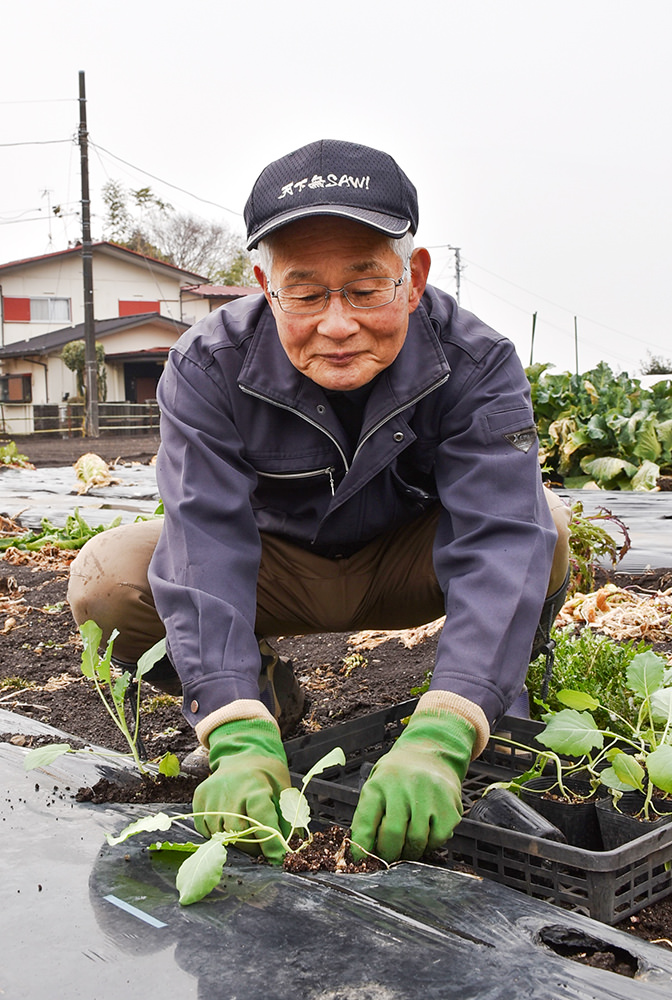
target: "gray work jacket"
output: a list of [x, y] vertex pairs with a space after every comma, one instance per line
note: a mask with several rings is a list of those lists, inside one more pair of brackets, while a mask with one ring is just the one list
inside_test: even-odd
[[158, 487], [165, 506], [165, 525], [150, 567], [150, 585], [167, 633], [168, 650], [183, 683], [185, 716], [193, 724], [235, 699], [258, 698], [259, 653], [254, 631], [261, 531], [273, 533], [328, 557], [352, 552], [380, 534], [416, 518], [439, 500], [442, 506], [434, 552], [435, 571], [446, 600], [446, 621], [439, 643], [432, 687], [457, 693], [481, 706], [491, 724], [504, 713], [523, 686], [531, 645], [548, 582], [556, 534], [542, 490], [528, 383], [512, 344], [438, 290], [429, 286], [418, 309], [411, 315], [406, 342], [394, 362], [380, 374], [366, 403], [361, 434], [355, 455], [323, 389], [292, 366], [278, 338], [273, 316], [262, 294], [222, 306], [183, 335], [171, 351], [158, 391], [162, 440], [157, 463]]

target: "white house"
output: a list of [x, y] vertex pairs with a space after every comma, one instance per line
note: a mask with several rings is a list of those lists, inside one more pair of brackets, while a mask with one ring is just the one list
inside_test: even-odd
[[[107, 242], [92, 244], [95, 339], [104, 345], [108, 400], [141, 403], [154, 398], [159, 377], [171, 346], [190, 325], [223, 302], [260, 290], [249, 288], [228, 288], [207, 285], [204, 277]], [[59, 355], [67, 342], [84, 339], [84, 303], [81, 246], [66, 250], [0, 265], [0, 415], [5, 434], [28, 434], [34, 431], [34, 405], [58, 403], [77, 394], [76, 374], [65, 366]]]

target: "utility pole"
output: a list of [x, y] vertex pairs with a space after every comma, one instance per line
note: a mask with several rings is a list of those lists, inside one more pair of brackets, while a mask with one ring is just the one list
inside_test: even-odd
[[578, 378], [579, 372], [579, 360], [578, 337], [578, 329], [577, 318], [578, 317], [574, 316], [574, 331], [575, 353], [575, 360], [576, 374]]
[[85, 377], [86, 407], [85, 432], [88, 437], [99, 437], [98, 402], [98, 387], [93, 292], [93, 278], [88, 165], [88, 140], [86, 111], [85, 72], [79, 71], [79, 136], [81, 175], [82, 235], [82, 254], [84, 302]]
[[530, 350], [530, 358], [529, 365], [532, 366], [533, 362], [534, 343], [536, 326], [537, 316], [536, 310], [533, 314], [532, 321], [531, 343]]

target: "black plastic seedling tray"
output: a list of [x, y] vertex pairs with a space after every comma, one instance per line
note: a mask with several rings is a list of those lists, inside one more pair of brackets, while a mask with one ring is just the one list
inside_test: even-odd
[[[535, 737], [542, 727], [540, 723], [504, 716], [481, 757], [471, 765], [463, 786], [464, 817], [441, 854], [450, 862], [467, 864], [474, 872], [532, 896], [591, 917], [611, 925], [672, 893], [672, 823], [610, 851], [592, 851], [516, 832], [469, 819], [469, 808], [491, 782], [509, 779], [527, 770], [532, 761], [532, 754], [501, 742], [503, 736], [535, 749]], [[346, 765], [326, 772], [311, 781], [307, 793], [315, 820], [349, 827], [362, 784], [372, 765], [392, 744], [417, 702], [412, 700], [285, 743], [291, 771], [295, 781], [332, 748], [340, 745], [346, 754]]]

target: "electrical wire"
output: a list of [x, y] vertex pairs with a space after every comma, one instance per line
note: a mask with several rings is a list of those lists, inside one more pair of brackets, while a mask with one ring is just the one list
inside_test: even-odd
[[103, 152], [112, 158], [153, 179], [198, 201], [223, 210], [241, 218], [242, 214], [227, 207], [196, 195], [186, 189], [165, 180], [150, 172], [145, 170], [114, 154], [99, 144], [89, 141], [89, 146], [95, 149]]
[[5, 143], [0, 143], [0, 147], [5, 148], [12, 147], [31, 146], [38, 145], [63, 144], [67, 143], [70, 144], [76, 141], [72, 137], [68, 139], [32, 141], [15, 142]]

